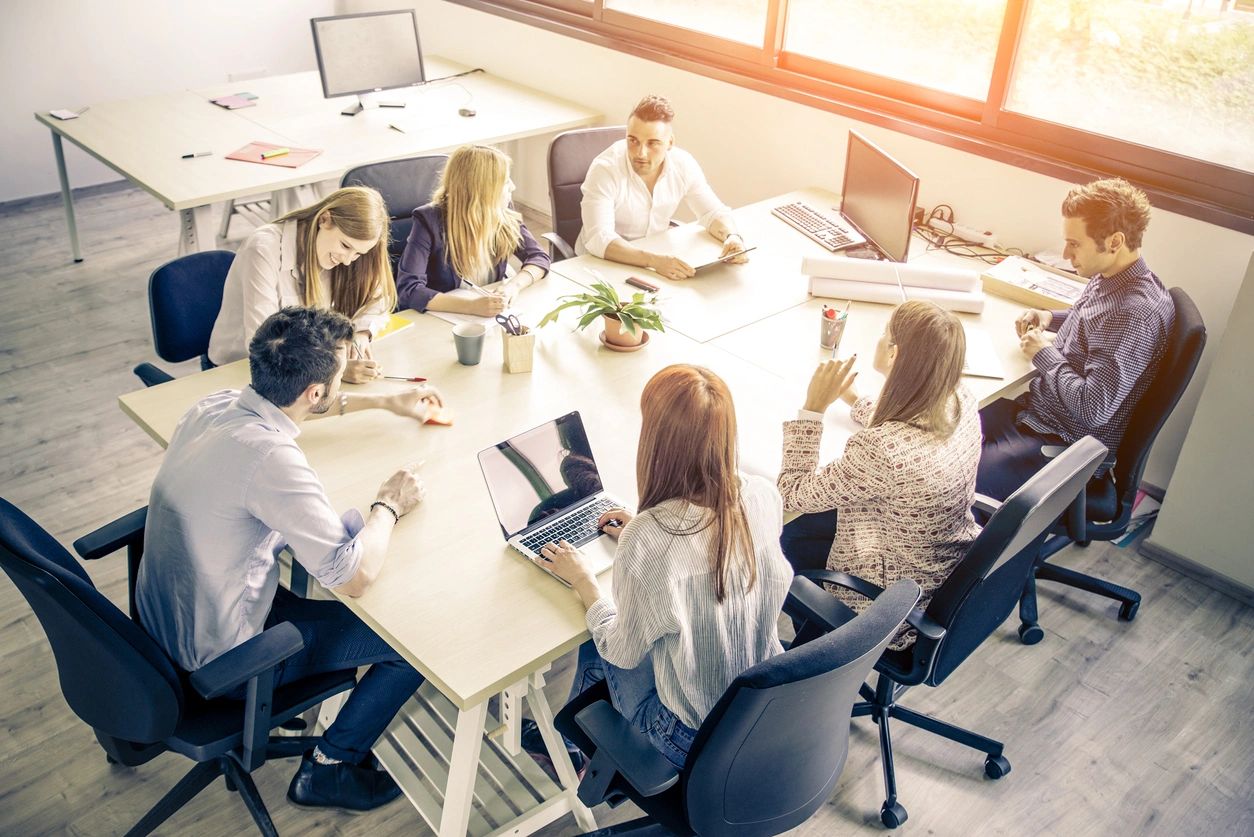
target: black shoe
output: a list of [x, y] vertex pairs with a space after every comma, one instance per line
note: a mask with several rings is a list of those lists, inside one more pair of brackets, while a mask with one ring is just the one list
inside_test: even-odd
[[401, 795], [401, 789], [386, 771], [379, 771], [346, 762], [327, 765], [316, 762], [310, 750], [304, 754], [302, 762], [289, 787], [287, 797], [295, 805], [306, 807], [328, 807], [357, 812], [373, 810], [394, 800]]
[[[536, 723], [530, 719], [522, 719], [521, 742], [522, 749], [526, 752], [556, 781], [557, 775], [542, 736]], [[578, 778], [582, 779], [588, 760], [584, 753], [576, 746], [563, 738], [570, 759]]]

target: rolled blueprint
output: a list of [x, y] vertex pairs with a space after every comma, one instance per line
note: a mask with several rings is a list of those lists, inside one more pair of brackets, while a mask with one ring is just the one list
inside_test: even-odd
[[802, 264], [802, 273], [810, 276], [883, 285], [897, 285], [899, 278], [902, 285], [916, 287], [965, 292], [979, 291], [980, 285], [980, 272], [975, 270], [956, 267], [909, 263], [900, 263], [850, 258], [837, 255], [804, 257]]
[[910, 286], [898, 287], [895, 281], [892, 285], [810, 276], [810, 292], [813, 296], [838, 299], [896, 305], [904, 301], [902, 293], [904, 288], [905, 298], [930, 301], [947, 310], [971, 313], [982, 313], [984, 306], [984, 298], [982, 293]]

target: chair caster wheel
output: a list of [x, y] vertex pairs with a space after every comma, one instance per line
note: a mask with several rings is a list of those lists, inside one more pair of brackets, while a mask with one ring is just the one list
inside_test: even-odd
[[298, 716], [290, 719], [281, 724], [279, 728], [289, 731], [303, 731], [307, 729], [307, 725], [304, 719]]
[[905, 822], [908, 818], [908, 812], [898, 803], [895, 802], [891, 804], [886, 803], [881, 807], [880, 817], [881, 821], [886, 828], [895, 829]]
[[995, 756], [989, 755], [986, 759], [984, 768], [986, 777], [993, 780], [1000, 779], [1010, 772], [1012, 768], [1009, 761], [1003, 756]]
[[1038, 624], [1032, 624], [1022, 623], [1018, 629], [1018, 634], [1023, 645], [1033, 645], [1039, 643], [1044, 637], [1043, 629]]
[[109, 765], [116, 765], [120, 763], [114, 758], [110, 755], [106, 755], [106, 760]]
[[1121, 604], [1118, 615], [1120, 620], [1130, 622], [1134, 620], [1138, 610], [1140, 602], [1126, 602]]

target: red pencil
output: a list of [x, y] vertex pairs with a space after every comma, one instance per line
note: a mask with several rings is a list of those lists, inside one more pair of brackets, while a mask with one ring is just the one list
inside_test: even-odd
[[423, 377], [383, 376], [384, 379], [418, 383], [425, 382], [429, 379]]

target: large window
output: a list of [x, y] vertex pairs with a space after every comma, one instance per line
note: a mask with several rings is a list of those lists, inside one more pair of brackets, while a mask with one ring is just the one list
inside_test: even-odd
[[728, 81], [742, 80], [862, 118], [871, 112], [883, 123], [984, 154], [1058, 173], [1059, 167], [1119, 174], [1146, 187], [1168, 208], [1254, 233], [1254, 0], [739, 0], [450, 0], [570, 33], [582, 32], [627, 51], [704, 70]]

